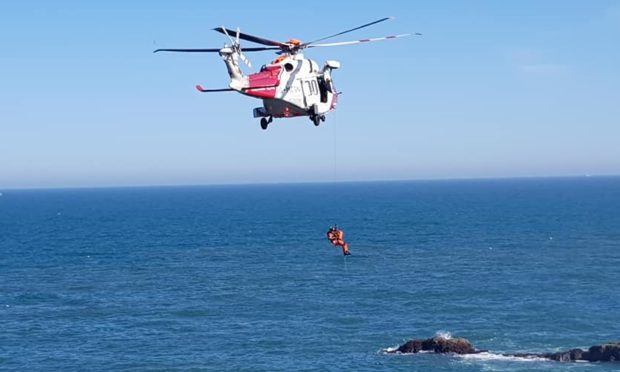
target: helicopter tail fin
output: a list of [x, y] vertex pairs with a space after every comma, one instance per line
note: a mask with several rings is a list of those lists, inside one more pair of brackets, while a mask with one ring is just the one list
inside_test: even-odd
[[240, 56], [239, 52], [233, 48], [227, 47], [223, 47], [219, 52], [220, 55], [225, 63], [231, 80], [229, 84], [230, 88], [234, 90], [240, 90], [248, 86], [248, 79], [242, 72], [238, 63]]

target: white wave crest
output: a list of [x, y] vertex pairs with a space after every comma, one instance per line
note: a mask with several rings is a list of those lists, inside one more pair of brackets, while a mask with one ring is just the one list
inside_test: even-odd
[[450, 339], [452, 339], [452, 335], [450, 332], [442, 330], [435, 332], [435, 337], [438, 337], [449, 340]]
[[380, 352], [385, 353], [392, 353], [399, 349], [399, 345], [397, 345], [395, 346], [389, 347], [381, 349]]
[[479, 352], [481, 353], [469, 354], [455, 355], [456, 357], [461, 358], [467, 360], [490, 361], [511, 361], [534, 362], [548, 361], [550, 360], [545, 358], [539, 357], [525, 357], [511, 356], [493, 353], [487, 352]]
[[390, 347], [384, 348], [383, 348], [378, 351], [378, 353], [384, 354], [399, 355], [407, 355], [426, 354], [430, 354], [435, 353], [431, 350], [421, 350], [416, 353], [402, 353], [398, 351], [399, 345], [398, 345]]

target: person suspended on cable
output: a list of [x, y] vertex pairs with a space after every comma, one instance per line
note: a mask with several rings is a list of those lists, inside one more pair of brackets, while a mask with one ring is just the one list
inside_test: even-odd
[[329, 228], [327, 235], [328, 240], [336, 247], [341, 247], [342, 251], [345, 256], [350, 254], [347, 243], [343, 239], [344, 234], [342, 230], [338, 229], [337, 225]]
[[333, 226], [330, 226], [329, 230], [327, 232], [327, 239], [331, 242], [335, 241], [336, 239], [335, 230]]

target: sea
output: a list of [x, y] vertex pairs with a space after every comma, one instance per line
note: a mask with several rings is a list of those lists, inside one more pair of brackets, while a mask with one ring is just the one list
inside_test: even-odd
[[[234, 371], [619, 371], [620, 363], [568, 363], [501, 356], [505, 353], [552, 352], [620, 340], [620, 177], [563, 178], [294, 184], [27, 190], [1, 190], [0, 203], [0, 370], [37, 371], [185, 370]], [[410, 339], [436, 336], [464, 337], [486, 353], [468, 356], [425, 354], [399, 355], [385, 352]], [[346, 257], [326, 240], [326, 229], [335, 224], [342, 229], [352, 255]]]

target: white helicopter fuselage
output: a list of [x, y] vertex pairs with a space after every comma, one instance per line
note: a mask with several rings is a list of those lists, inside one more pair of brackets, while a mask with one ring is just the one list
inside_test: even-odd
[[271, 63], [263, 66], [259, 72], [245, 76], [240, 72], [237, 56], [233, 53], [229, 54], [222, 50], [221, 54], [227, 66], [231, 80], [229, 86], [240, 93], [263, 100], [263, 107], [254, 109], [254, 117], [283, 118], [302, 116], [318, 117], [324, 120], [324, 115], [336, 107], [338, 95], [331, 79], [331, 71], [339, 67], [339, 63], [335, 61], [328, 61], [322, 70], [314, 60], [305, 59], [301, 53], [279, 57]]
[[[332, 47], [396, 39], [411, 35], [404, 34], [337, 42], [324, 42], [325, 40], [336, 37], [392, 19], [394, 17], [386, 17], [305, 43], [296, 39], [280, 42], [244, 33], [237, 27], [236, 31], [221, 26], [212, 30], [225, 35], [231, 42], [230, 46], [226, 45], [222, 48], [159, 48], [153, 52], [219, 53], [227, 68], [230, 79], [229, 88], [217, 89], [205, 89], [200, 85], [195, 86], [202, 93], [232, 91], [263, 100], [263, 106], [254, 109], [254, 117], [260, 117], [261, 128], [265, 130], [274, 118], [286, 118], [300, 116], [308, 116], [317, 127], [324, 120], [326, 114], [335, 109], [339, 95], [332, 82], [331, 71], [340, 67], [340, 63], [336, 61], [328, 61], [321, 69], [315, 61], [305, 58], [301, 52], [309, 48]], [[262, 67], [259, 72], [247, 75], [243, 74], [239, 66], [240, 59], [250, 68], [251, 64], [242, 51], [240, 39], [261, 45], [242, 49], [248, 52], [276, 51], [281, 55], [269, 64]]]

